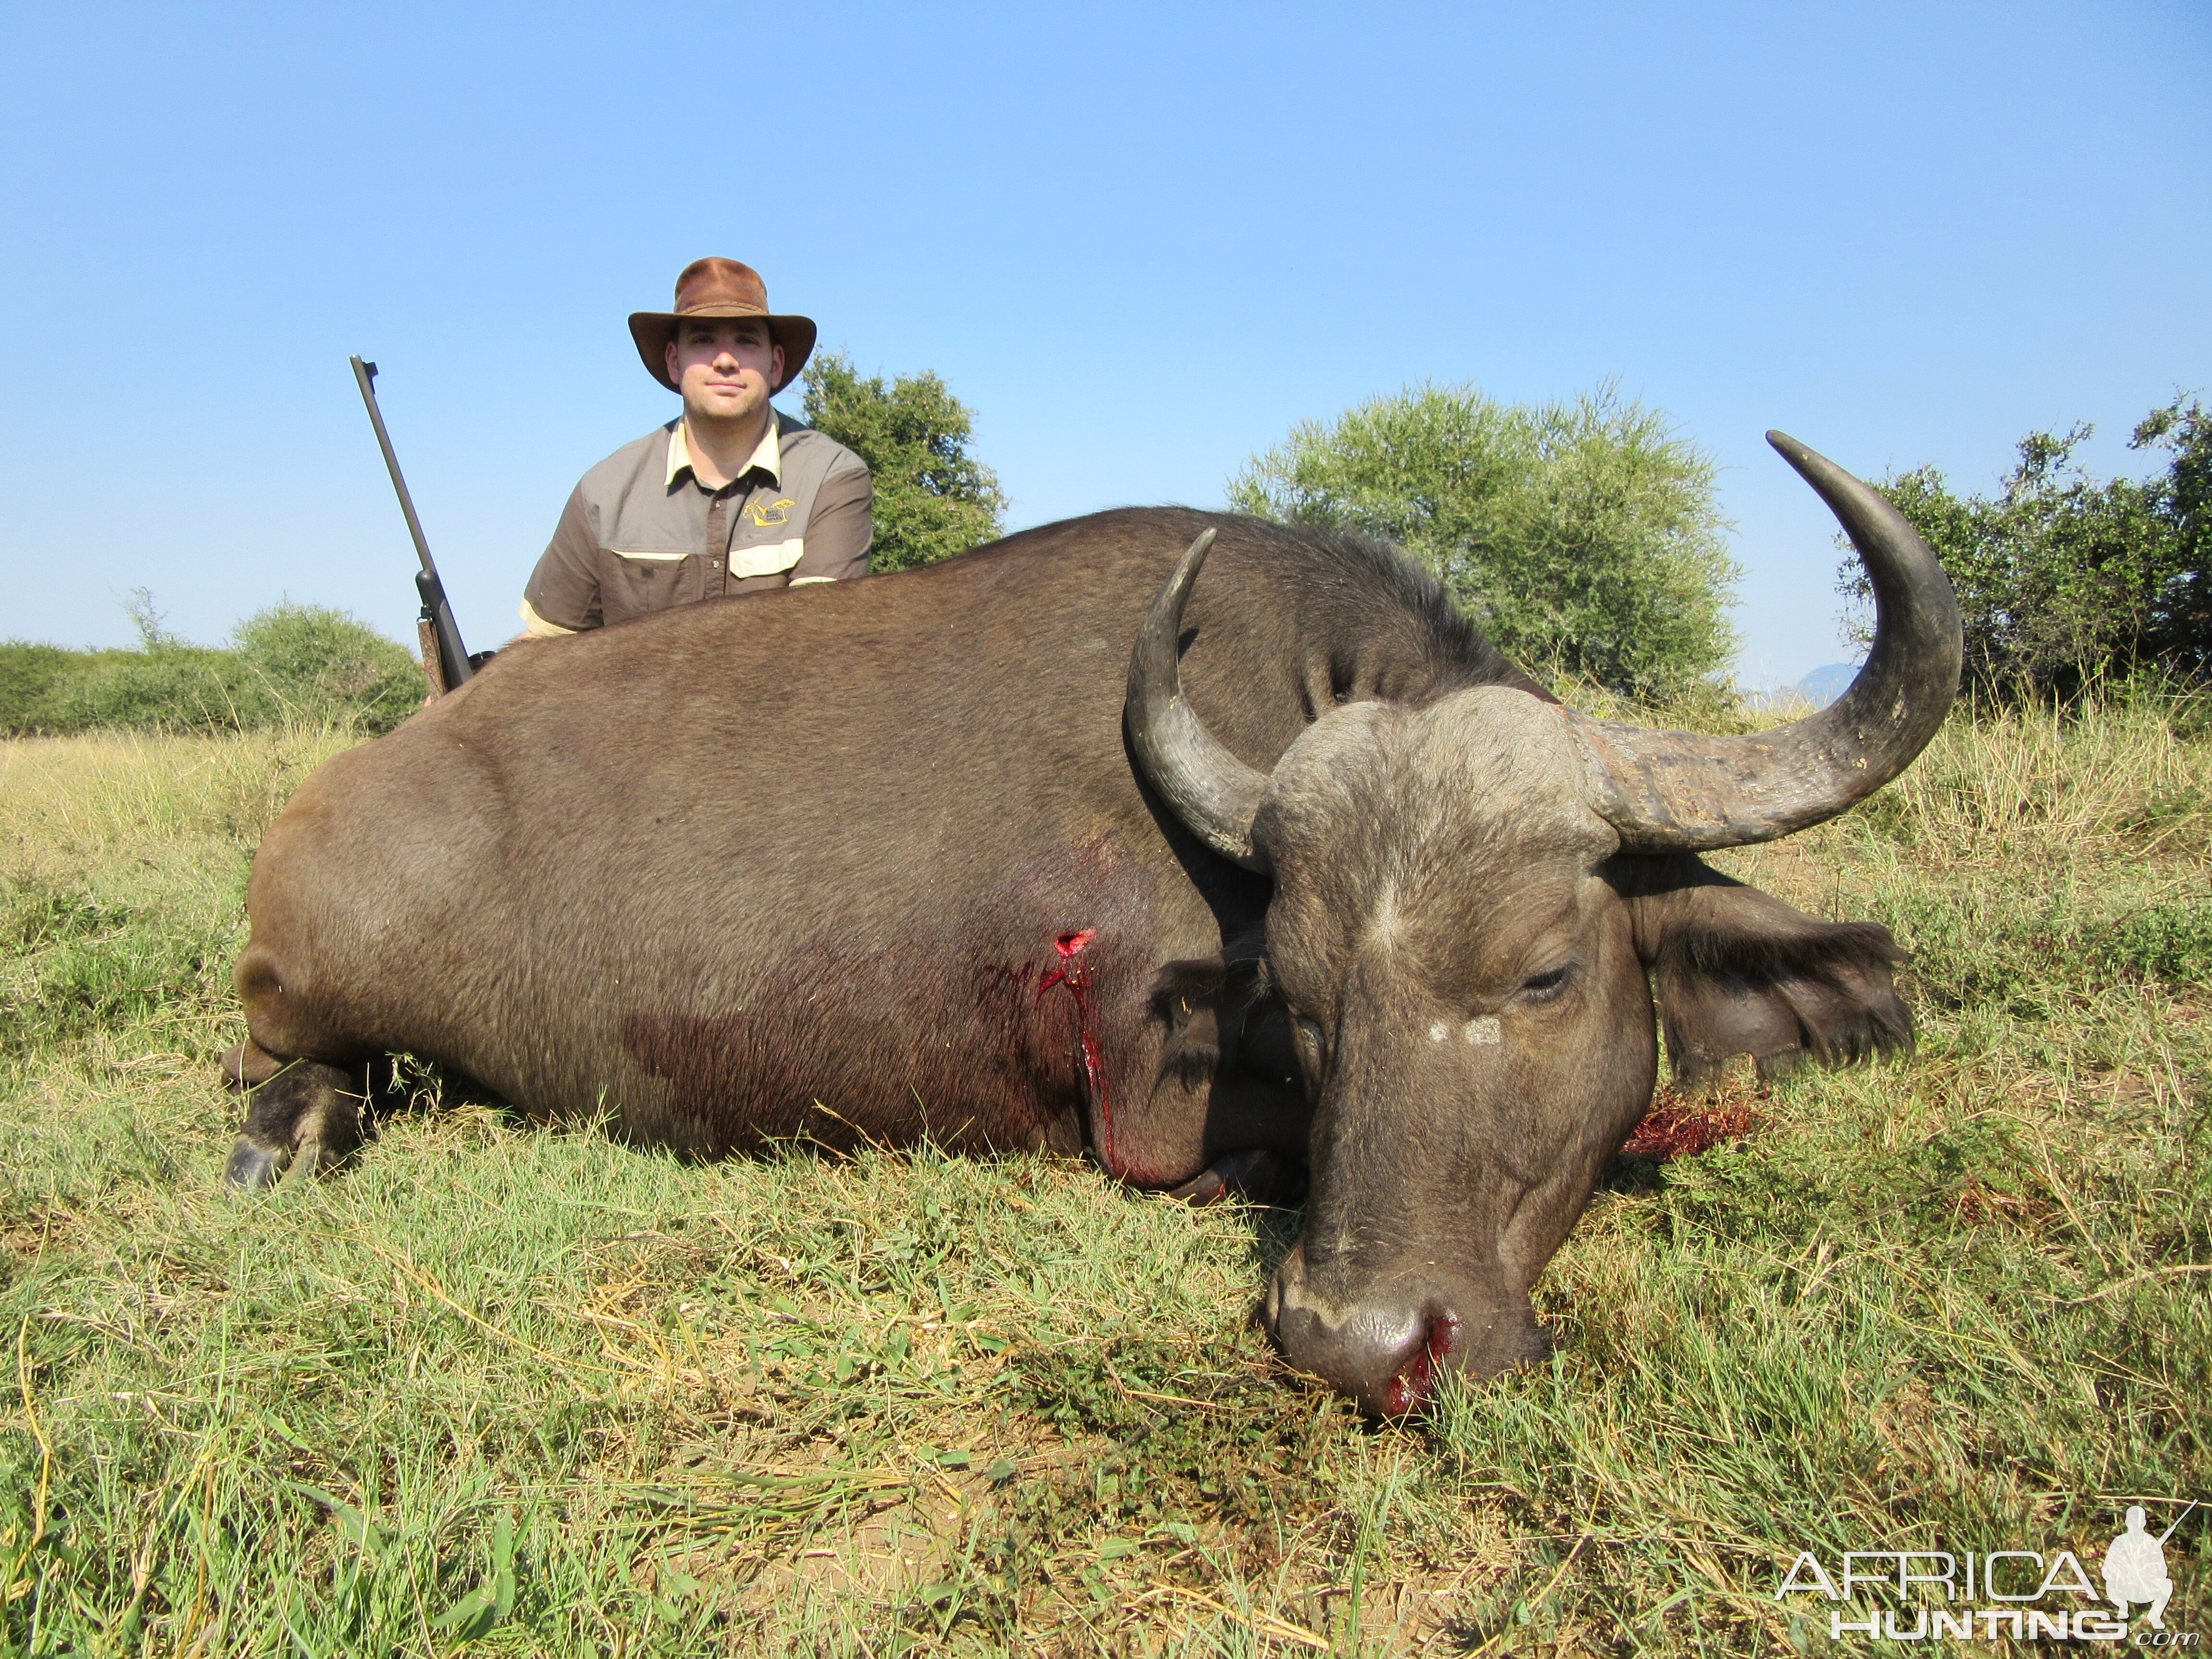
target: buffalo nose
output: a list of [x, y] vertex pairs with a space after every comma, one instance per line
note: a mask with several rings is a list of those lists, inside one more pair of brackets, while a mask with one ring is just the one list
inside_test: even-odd
[[1317, 1285], [1308, 1273], [1303, 1240], [1286, 1257], [1271, 1280], [1263, 1310], [1263, 1319], [1287, 1361], [1353, 1397], [1366, 1411], [1388, 1417], [1416, 1409], [1430, 1401], [1443, 1372], [1452, 1369], [1482, 1377], [1542, 1358], [1549, 1350], [1523, 1292], [1461, 1275], [1397, 1279], [1420, 1295], [1391, 1294], [1389, 1278], [1357, 1288]]
[[1415, 1408], [1429, 1399], [1441, 1371], [1454, 1362], [1462, 1324], [1460, 1316], [1448, 1307], [1372, 1297], [1337, 1307], [1310, 1293], [1304, 1279], [1302, 1256], [1295, 1251], [1271, 1281], [1265, 1310], [1266, 1321], [1287, 1360], [1300, 1370], [1319, 1376], [1377, 1415], [1398, 1415]]

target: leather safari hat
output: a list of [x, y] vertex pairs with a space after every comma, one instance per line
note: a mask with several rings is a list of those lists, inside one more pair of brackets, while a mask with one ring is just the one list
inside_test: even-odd
[[665, 349], [682, 321], [690, 318], [759, 317], [766, 321], [773, 342], [784, 349], [783, 376], [769, 389], [778, 392], [797, 377], [817, 343], [817, 325], [806, 316], [772, 314], [763, 279], [751, 267], [734, 259], [710, 257], [694, 261], [677, 277], [672, 311], [634, 313], [629, 318], [629, 326], [641, 360], [653, 379], [672, 391], [680, 390], [665, 372]]

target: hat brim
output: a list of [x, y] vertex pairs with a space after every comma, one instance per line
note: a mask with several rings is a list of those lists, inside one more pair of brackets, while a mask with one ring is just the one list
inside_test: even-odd
[[681, 322], [692, 319], [744, 317], [759, 319], [768, 324], [772, 342], [784, 348], [783, 375], [769, 390], [776, 393], [798, 378], [817, 343], [817, 326], [813, 319], [804, 316], [769, 314], [737, 306], [713, 306], [684, 313], [637, 313], [629, 315], [629, 327], [642, 363], [654, 380], [672, 392], [681, 391], [665, 373], [665, 350]]

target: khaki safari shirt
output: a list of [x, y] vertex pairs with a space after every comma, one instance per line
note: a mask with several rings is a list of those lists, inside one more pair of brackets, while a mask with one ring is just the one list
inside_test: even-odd
[[864, 462], [853, 452], [776, 410], [747, 465], [724, 488], [711, 490], [696, 478], [680, 418], [628, 445], [587, 472], [574, 491], [527, 586], [520, 612], [531, 635], [570, 634], [707, 598], [866, 575], [872, 536], [872, 483]]

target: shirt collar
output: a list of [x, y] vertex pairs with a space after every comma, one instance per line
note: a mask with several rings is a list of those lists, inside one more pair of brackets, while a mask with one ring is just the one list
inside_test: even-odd
[[[744, 467], [736, 474], [740, 478], [755, 468], [766, 473], [781, 488], [781, 459], [779, 434], [781, 415], [771, 406], [770, 417], [763, 437]], [[671, 431], [665, 483], [672, 487], [684, 472], [692, 470], [694, 465], [687, 439], [687, 428], [680, 416]]]

